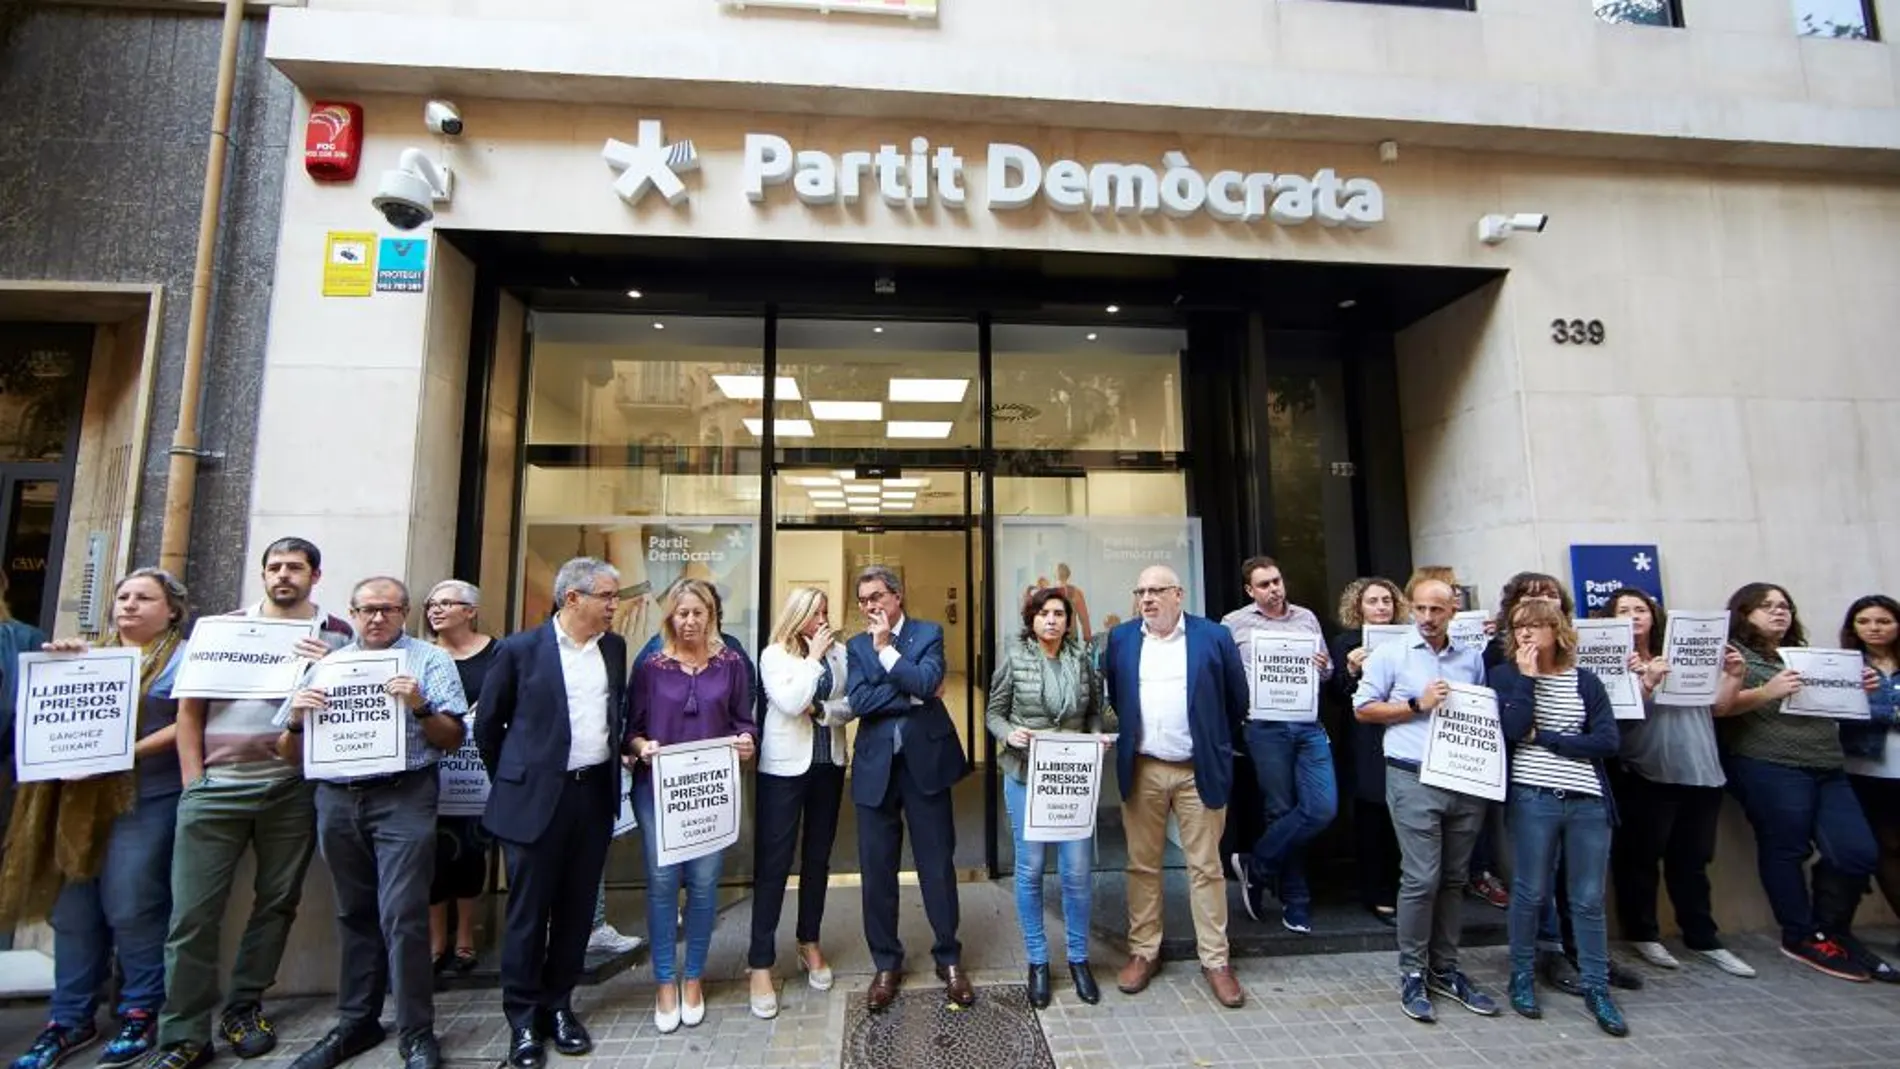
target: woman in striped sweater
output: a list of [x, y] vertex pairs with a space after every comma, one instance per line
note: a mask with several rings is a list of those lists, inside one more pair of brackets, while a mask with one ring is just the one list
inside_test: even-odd
[[1568, 906], [1577, 943], [1585, 1002], [1601, 1029], [1614, 1036], [1627, 1035], [1627, 1026], [1608, 989], [1609, 956], [1604, 906], [1605, 879], [1614, 813], [1603, 762], [1617, 753], [1619, 733], [1608, 694], [1596, 675], [1576, 665], [1577, 633], [1560, 607], [1538, 599], [1521, 601], [1501, 625], [1509, 661], [1493, 669], [1488, 678], [1498, 696], [1504, 737], [1511, 750], [1509, 817], [1515, 864], [1509, 919], [1511, 961], [1510, 1002], [1523, 1017], [1541, 1017], [1533, 974], [1539, 911], [1549, 890], [1554, 852], [1561, 847], [1567, 860]]

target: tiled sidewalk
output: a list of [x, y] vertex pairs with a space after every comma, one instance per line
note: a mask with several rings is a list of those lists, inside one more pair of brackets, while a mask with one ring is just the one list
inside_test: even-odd
[[[1094, 1008], [1076, 1002], [1059, 967], [1056, 1002], [1040, 1016], [1043, 1033], [1058, 1068], [1268, 1066], [1378, 1069], [1494, 1066], [1763, 1067], [1900, 1066], [1900, 987], [1849, 984], [1821, 976], [1784, 959], [1765, 936], [1741, 936], [1732, 945], [1763, 973], [1756, 981], [1735, 980], [1693, 961], [1674, 974], [1640, 966], [1649, 983], [1644, 991], [1619, 993], [1633, 1032], [1621, 1041], [1599, 1033], [1577, 1000], [1546, 992], [1543, 1021], [1478, 1018], [1453, 1005], [1441, 1006], [1441, 1023], [1429, 1026], [1408, 1021], [1397, 1010], [1393, 955], [1387, 952], [1245, 959], [1237, 967], [1251, 1001], [1238, 1012], [1220, 1009], [1190, 962], [1172, 962], [1146, 993], [1132, 999], [1112, 989], [1121, 954], [1106, 945], [1095, 950], [1105, 1000]], [[710, 1010], [703, 1026], [660, 1037], [651, 1025], [651, 976], [644, 965], [577, 996], [577, 1006], [597, 1039], [597, 1051], [583, 1063], [596, 1069], [642, 1069], [839, 1066], [849, 1000], [860, 998], [871, 968], [859, 934], [855, 894], [835, 892], [827, 928], [839, 985], [830, 993], [813, 992], [790, 972], [789, 933], [781, 941], [782, 1013], [774, 1022], [749, 1016], [743, 974], [747, 903], [723, 913], [709, 968]], [[1006, 885], [973, 884], [962, 889], [966, 958], [980, 984], [1020, 983], [1023, 958]], [[461, 991], [438, 995], [439, 1026], [446, 1056], [456, 1066], [495, 1066], [504, 1053], [505, 1035], [495, 991]], [[283, 1043], [258, 1069], [280, 1069], [332, 1023], [327, 1000], [304, 998], [273, 1002]], [[912, 952], [912, 987], [928, 986], [927, 934], [914, 888], [905, 888], [904, 933]], [[0, 1010], [0, 1048], [10, 1056], [23, 1049], [41, 1020], [40, 1006]], [[1501, 997], [1507, 962], [1502, 947], [1467, 952], [1467, 971]], [[394, 1042], [354, 1063], [362, 1069], [394, 1069]], [[1894, 931], [1868, 932], [1870, 944], [1892, 949]], [[69, 1065], [91, 1065], [90, 1051]], [[551, 1069], [570, 1064], [552, 1055]]]

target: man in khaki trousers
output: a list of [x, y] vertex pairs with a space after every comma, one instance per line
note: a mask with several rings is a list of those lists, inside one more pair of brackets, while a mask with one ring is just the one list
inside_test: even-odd
[[1162, 862], [1168, 814], [1173, 812], [1179, 824], [1189, 873], [1198, 954], [1203, 973], [1215, 998], [1230, 1009], [1242, 1006], [1246, 997], [1228, 962], [1226, 890], [1220, 847], [1232, 777], [1233, 739], [1248, 713], [1248, 684], [1232, 636], [1214, 620], [1182, 613], [1183, 589], [1176, 573], [1159, 565], [1142, 571], [1134, 591], [1142, 618], [1119, 625], [1110, 633], [1105, 666], [1110, 701], [1121, 717], [1116, 759], [1129, 857], [1127, 875], [1130, 959], [1118, 976], [1118, 987], [1128, 995], [1142, 991], [1159, 971], [1162, 928]]

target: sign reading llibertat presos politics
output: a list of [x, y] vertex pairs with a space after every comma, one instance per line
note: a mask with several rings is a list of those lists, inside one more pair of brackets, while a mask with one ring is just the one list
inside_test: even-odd
[[1662, 652], [1670, 670], [1653, 696], [1657, 704], [1695, 706], [1712, 704], [1719, 690], [1729, 624], [1728, 612], [1669, 611]]
[[215, 699], [265, 699], [285, 697], [293, 690], [309, 663], [295, 652], [297, 641], [317, 635], [318, 620], [292, 620], [247, 616], [208, 616], [199, 619], [193, 628], [185, 656], [174, 683], [172, 696]]
[[1459, 648], [1482, 652], [1491, 641], [1491, 636], [1486, 630], [1486, 624], [1490, 618], [1489, 611], [1481, 609], [1455, 612], [1448, 628], [1448, 639]]
[[1850, 720], [1869, 720], [1871, 714], [1863, 680], [1865, 665], [1862, 655], [1855, 651], [1806, 647], [1782, 647], [1778, 651], [1785, 666], [1799, 673], [1802, 687], [1782, 700], [1780, 709], [1782, 713]]
[[647, 831], [657, 836], [656, 863], [661, 866], [677, 864], [720, 851], [738, 840], [741, 810], [739, 762], [734, 736], [661, 747], [651, 760], [655, 826]]
[[491, 783], [476, 743], [475, 728], [479, 710], [478, 705], [472, 703], [464, 719], [465, 733], [462, 744], [455, 752], [442, 755], [437, 766], [439, 785], [437, 812], [439, 816], [456, 817], [478, 817], [484, 814], [491, 787]]
[[[1251, 224], [1264, 220], [1286, 228], [1316, 221], [1320, 226], [1362, 229], [1386, 220], [1384, 189], [1370, 177], [1341, 175], [1331, 166], [1308, 173], [1201, 168], [1181, 150], [1170, 150], [1151, 160], [1047, 160], [1033, 148], [1010, 142], [990, 141], [979, 161], [982, 182], [970, 181], [968, 160], [953, 144], [933, 144], [924, 136], [838, 152], [797, 146], [779, 134], [752, 132], [744, 136], [740, 168], [743, 193], [752, 203], [766, 203], [774, 187], [789, 186], [792, 199], [813, 208], [855, 204], [874, 196], [890, 208], [922, 210], [938, 207], [960, 213], [977, 205], [993, 213], [1020, 210], [1041, 203], [1058, 212], [1127, 217], [1209, 218], [1222, 223]], [[634, 143], [607, 138], [601, 156], [616, 175], [612, 188], [626, 203], [637, 204], [651, 188], [677, 208], [692, 196], [681, 176], [699, 171], [703, 161], [693, 140], [666, 142], [660, 120], [642, 119]]]
[[1198, 518], [1002, 517], [997, 520], [995, 634], [1012, 640], [1022, 630], [1022, 612], [1028, 598], [1041, 588], [1060, 587], [1067, 594], [1076, 631], [1083, 641], [1099, 647], [1113, 626], [1139, 617], [1132, 592], [1143, 570], [1153, 566], [1169, 566], [1181, 580], [1184, 612], [1202, 613], [1201, 530]]
[[1596, 674], [1606, 689], [1617, 720], [1642, 720], [1645, 716], [1639, 679], [1629, 669], [1629, 658], [1633, 650], [1633, 626], [1627, 618], [1577, 620], [1574, 625], [1578, 636], [1577, 660], [1579, 665]]
[[1576, 597], [1576, 611], [1579, 617], [1587, 617], [1606, 607], [1612, 593], [1619, 588], [1631, 588], [1644, 591], [1662, 605], [1663, 599], [1658, 546], [1650, 544], [1609, 545], [1574, 544], [1570, 546], [1573, 586]]
[[1314, 664], [1319, 638], [1309, 633], [1281, 632], [1256, 632], [1251, 637], [1249, 654], [1250, 662], [1251, 720], [1310, 722], [1318, 719], [1318, 672]]
[[1422, 784], [1497, 801], [1506, 799], [1506, 753], [1495, 691], [1485, 687], [1449, 682], [1450, 693], [1430, 714], [1426, 748], [1418, 777]]
[[1030, 842], [1059, 842], [1086, 839], [1094, 834], [1105, 748], [1099, 735], [1058, 733], [1032, 733], [1027, 755], [1026, 804], [1024, 839]]
[[384, 690], [390, 680], [406, 671], [407, 652], [397, 649], [335, 652], [312, 668], [304, 686], [324, 692], [326, 707], [304, 713], [303, 773], [306, 778], [324, 780], [384, 775], [402, 772], [407, 768], [407, 720], [413, 715], [399, 699]]
[[1365, 624], [1362, 633], [1362, 646], [1367, 650], [1368, 655], [1387, 643], [1395, 641], [1407, 641], [1415, 631], [1415, 626], [1408, 624]]
[[138, 715], [140, 651], [137, 647], [107, 647], [80, 653], [22, 653], [17, 660], [19, 677], [14, 728], [15, 773], [18, 783], [54, 780], [125, 771], [133, 767]]

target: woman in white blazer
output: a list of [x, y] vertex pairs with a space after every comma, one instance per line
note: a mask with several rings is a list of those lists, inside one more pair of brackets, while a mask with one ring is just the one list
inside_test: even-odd
[[801, 859], [797, 930], [799, 965], [813, 990], [830, 990], [834, 976], [818, 944], [829, 870], [829, 857], [838, 826], [845, 777], [845, 725], [850, 717], [846, 688], [846, 654], [829, 625], [827, 594], [811, 586], [791, 590], [758, 663], [767, 704], [756, 790], [755, 880], [750, 947], [750, 1004], [753, 1015], [770, 1020], [779, 1010], [772, 974], [778, 922], [796, 845]]

